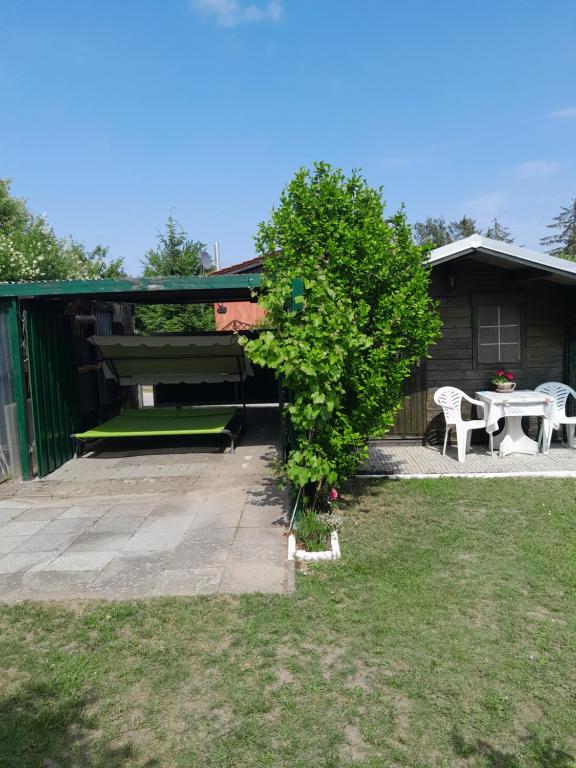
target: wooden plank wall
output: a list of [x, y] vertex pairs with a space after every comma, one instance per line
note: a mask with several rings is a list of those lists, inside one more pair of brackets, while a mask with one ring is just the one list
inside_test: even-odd
[[473, 301], [493, 301], [504, 294], [525, 306], [526, 359], [525, 365], [507, 366], [515, 375], [518, 388], [531, 389], [545, 381], [563, 381], [565, 377], [567, 288], [544, 280], [515, 280], [514, 270], [507, 270], [470, 259], [462, 259], [434, 268], [430, 293], [440, 301], [440, 311], [443, 322], [442, 338], [431, 350], [431, 357], [427, 362], [427, 428], [425, 438], [436, 444], [442, 435], [444, 428], [440, 410], [433, 401], [434, 392], [442, 385], [454, 385], [473, 397], [476, 390], [490, 388], [491, 367], [474, 368], [473, 355]]
[[402, 388], [401, 406], [395, 416], [395, 423], [388, 435], [392, 438], [422, 438], [423, 426], [426, 422], [426, 361], [422, 360], [414, 368], [411, 375], [404, 382]]

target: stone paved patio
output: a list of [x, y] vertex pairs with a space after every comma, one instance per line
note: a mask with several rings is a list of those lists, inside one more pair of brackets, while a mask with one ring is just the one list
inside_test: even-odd
[[269, 412], [264, 417], [251, 413], [249, 430], [233, 455], [217, 446], [193, 447], [175, 443], [150, 448], [150, 444], [122, 446], [116, 451], [104, 450], [69, 462], [44, 480], [0, 486], [0, 600], [83, 598], [125, 599], [157, 596], [264, 591], [282, 593], [290, 589], [286, 560], [285, 500], [274, 482], [272, 465], [276, 455], [273, 415]]
[[541, 476], [576, 477], [576, 450], [567, 448], [559, 444], [553, 445], [547, 455], [538, 454], [533, 456], [516, 454], [500, 458], [495, 454], [492, 458], [485, 447], [473, 447], [463, 463], [458, 462], [455, 447], [450, 446], [445, 457], [438, 447], [409, 444], [400, 444], [383, 441], [373, 441], [369, 447], [369, 456], [367, 462], [361, 468], [359, 474], [402, 477], [439, 476], [484, 476], [489, 477], [494, 475], [517, 476]]

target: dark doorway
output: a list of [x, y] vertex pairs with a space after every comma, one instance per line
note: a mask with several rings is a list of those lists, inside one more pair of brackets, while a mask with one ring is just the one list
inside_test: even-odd
[[409, 377], [403, 382], [402, 391], [401, 406], [396, 415], [394, 426], [387, 435], [391, 438], [405, 438], [412, 439], [421, 438], [424, 434], [426, 423], [426, 362], [422, 360], [417, 363]]

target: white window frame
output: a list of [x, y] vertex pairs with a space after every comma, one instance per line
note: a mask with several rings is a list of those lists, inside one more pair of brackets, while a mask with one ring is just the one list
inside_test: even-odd
[[[524, 323], [524, 314], [521, 302], [515, 301], [493, 301], [478, 299], [475, 303], [474, 342], [474, 367], [491, 367], [495, 365], [507, 365], [519, 367], [524, 367], [525, 354]], [[497, 324], [488, 325], [480, 324], [478, 315], [482, 306], [495, 306], [497, 310]], [[518, 313], [518, 323], [501, 324], [501, 306], [516, 306]], [[498, 347], [498, 361], [486, 362], [481, 361], [480, 349], [486, 347]], [[486, 328], [497, 328], [498, 334], [497, 340], [493, 342], [480, 342], [480, 330]], [[502, 328], [518, 328], [518, 340], [514, 342], [502, 342], [501, 333]], [[505, 355], [506, 346], [519, 348], [519, 356], [517, 360], [507, 359]]]

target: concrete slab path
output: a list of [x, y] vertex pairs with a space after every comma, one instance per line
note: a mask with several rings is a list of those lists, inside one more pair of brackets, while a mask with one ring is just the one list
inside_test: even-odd
[[274, 481], [273, 464], [277, 457], [273, 424], [252, 414], [249, 430], [234, 455], [217, 447], [202, 448], [175, 444], [100, 451], [69, 462], [44, 480], [0, 486], [0, 601], [82, 598], [129, 599], [159, 596], [251, 592], [283, 593], [291, 589], [286, 560], [286, 500]]

